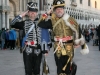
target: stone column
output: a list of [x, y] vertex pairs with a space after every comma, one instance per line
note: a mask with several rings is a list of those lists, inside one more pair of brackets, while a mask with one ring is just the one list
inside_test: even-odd
[[38, 1], [40, 2], [40, 10], [43, 10], [43, 0]]
[[0, 0], [0, 6], [3, 4], [1, 2], [3, 1]]
[[2, 0], [2, 5], [5, 5], [5, 0]]
[[9, 0], [7, 0], [7, 6], [9, 6]]
[[7, 20], [6, 18], [7, 22], [5, 23], [7, 23], [6, 28], [10, 29], [9, 28], [9, 23], [10, 25], [9, 20], [9, 11], [8, 13], [7, 11], [6, 16]]
[[1, 11], [0, 13], [0, 29], [2, 29], [2, 24], [1, 21], [2, 23], [1, 15]]
[[[1, 16], [2, 18], [1, 14], [1, 10], [0, 12], [0, 29], [2, 29], [2, 19]], [[0, 6], [2, 6], [2, 2], [1, 4], [2, 1], [0, 0]]]
[[80, 12], [79, 11], [79, 21], [81, 16]]
[[39, 9], [40, 5], [39, 0], [37, 1], [38, 7], [39, 12], [40, 11], [40, 7]]
[[78, 19], [78, 13], [76, 12], [75, 18]]
[[[6, 7], [7, 11], [5, 13], [5, 27], [8, 28], [9, 28], [9, 10], [10, 12], [9, 5], [9, 0], [6, 0]], [[8, 8], [7, 9], [7, 7], [8, 7]]]
[[26, 4], [30, 1], [26, 0]]
[[26, 9], [26, 0], [24, 0], [24, 12]]
[[23, 0], [23, 3], [21, 4], [22, 6], [22, 11], [24, 11], [25, 1]]
[[19, 7], [20, 5], [20, 9], [18, 10], [22, 11], [22, 0], [18, 0], [20, 1]]
[[85, 20], [85, 14], [87, 13], [83, 12], [83, 20]]
[[2, 21], [2, 26], [4, 29], [5, 25], [5, 11], [2, 11], [2, 19], [1, 17]]

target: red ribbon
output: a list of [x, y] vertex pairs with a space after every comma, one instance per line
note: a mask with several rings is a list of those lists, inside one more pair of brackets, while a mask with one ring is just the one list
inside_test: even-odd
[[34, 45], [34, 41], [29, 42], [32, 44], [30, 45]]

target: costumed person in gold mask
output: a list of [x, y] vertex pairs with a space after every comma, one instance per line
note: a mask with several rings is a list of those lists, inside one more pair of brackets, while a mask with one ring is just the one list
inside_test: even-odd
[[64, 12], [65, 2], [64, 0], [54, 0], [53, 3], [52, 7], [49, 11], [42, 15], [42, 19], [43, 18], [38, 25], [38, 26], [42, 28], [51, 29], [53, 34], [54, 40], [54, 52], [55, 60], [57, 68], [57, 75], [76, 75], [77, 66], [74, 62], [73, 64], [74, 51], [74, 48], [77, 47], [81, 46], [82, 48], [81, 53], [84, 54], [88, 54], [89, 52], [88, 46], [86, 44], [82, 34], [81, 35], [81, 30], [78, 24], [74, 18], [69, 16], [68, 14]]

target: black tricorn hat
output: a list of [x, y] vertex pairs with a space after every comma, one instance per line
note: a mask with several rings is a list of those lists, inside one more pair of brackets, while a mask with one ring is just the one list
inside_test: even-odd
[[63, 0], [53, 0], [53, 5], [51, 6], [55, 7], [53, 8], [63, 6], [64, 7], [65, 5], [65, 1]]
[[27, 8], [29, 11], [38, 12], [38, 10], [37, 3], [33, 2], [29, 2], [28, 4], [27, 2]]

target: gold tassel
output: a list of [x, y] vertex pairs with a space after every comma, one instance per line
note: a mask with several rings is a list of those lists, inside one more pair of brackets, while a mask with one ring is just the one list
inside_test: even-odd
[[67, 55], [66, 51], [64, 47], [63, 46], [61, 50], [62, 54], [63, 55]]

